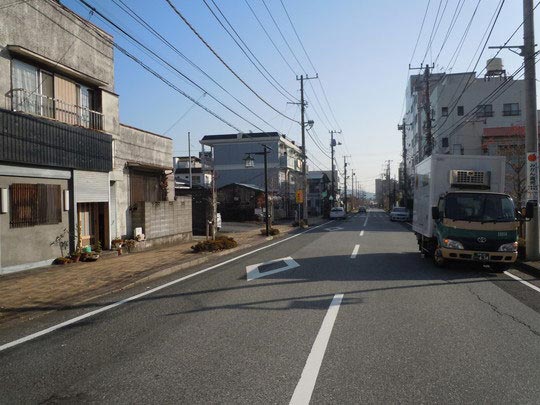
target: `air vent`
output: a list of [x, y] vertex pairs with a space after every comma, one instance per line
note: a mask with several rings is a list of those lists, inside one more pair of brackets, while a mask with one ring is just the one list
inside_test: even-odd
[[490, 172], [479, 171], [465, 170], [450, 170], [450, 185], [454, 187], [465, 188], [469, 188], [490, 189]]

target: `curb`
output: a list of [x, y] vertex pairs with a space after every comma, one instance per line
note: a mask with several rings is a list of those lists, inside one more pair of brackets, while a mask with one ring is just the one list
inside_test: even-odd
[[524, 262], [518, 261], [514, 262], [515, 266], [521, 270], [528, 272], [540, 277], [540, 269], [537, 268]]

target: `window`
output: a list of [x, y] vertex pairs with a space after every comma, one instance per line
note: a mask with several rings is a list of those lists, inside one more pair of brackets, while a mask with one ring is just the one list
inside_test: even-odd
[[458, 106], [457, 109], [457, 115], [459, 116], [463, 116], [464, 114], [464, 106]]
[[15, 228], [26, 227], [38, 225], [55, 224], [62, 222], [61, 188], [60, 185], [36, 184], [12, 184], [10, 187], [10, 227]]
[[95, 111], [99, 106], [98, 93], [93, 89], [56, 74], [45, 71], [37, 67], [13, 58], [12, 63], [12, 86], [11, 93], [13, 110], [53, 118], [72, 125], [80, 125], [91, 128], [101, 129], [102, 125], [101, 114]]
[[442, 140], [442, 147], [447, 148], [449, 146], [449, 142], [448, 137], [443, 137]]
[[522, 113], [521, 112], [519, 108], [519, 103], [505, 103], [507, 104], [503, 104], [503, 116], [518, 116]]
[[443, 117], [447, 117], [448, 115], [448, 107], [442, 107], [442, 111], [441, 114]]
[[493, 117], [493, 109], [491, 104], [486, 104], [488, 105], [479, 105], [477, 108], [477, 117], [481, 118], [486, 117]]

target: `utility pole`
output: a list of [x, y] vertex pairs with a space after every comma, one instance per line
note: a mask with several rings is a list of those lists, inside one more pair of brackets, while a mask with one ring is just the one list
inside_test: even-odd
[[189, 167], [189, 188], [192, 189], [192, 170], [191, 153], [190, 134], [189, 130], [188, 133], [188, 145]]
[[341, 131], [330, 130], [331, 140], [330, 147], [331, 145], [331, 205], [333, 208], [335, 201], [335, 176], [334, 171], [335, 173], [334, 162], [334, 148], [337, 144], [334, 138], [334, 134], [337, 133], [341, 133]]
[[434, 65], [430, 66], [428, 63], [425, 67], [422, 65], [418, 68], [411, 68], [409, 64], [409, 70], [424, 70], [423, 80], [424, 82], [424, 101], [423, 106], [426, 117], [425, 128], [425, 139], [426, 141], [424, 153], [421, 157], [430, 156], [432, 153], [434, 142], [433, 143], [432, 126], [431, 104], [430, 99], [430, 76], [431, 74], [430, 69], [434, 69]]
[[408, 188], [407, 165], [407, 160], [406, 137], [406, 128], [405, 119], [403, 119], [403, 124], [398, 124], [397, 128], [402, 131], [402, 149], [403, 169], [402, 173], [403, 179], [403, 184], [404, 206], [407, 206], [408, 198]]
[[344, 206], [345, 212], [346, 214], [348, 210], [347, 209], [347, 167], [346, 156], [343, 156], [344, 164]]
[[526, 225], [526, 252], [527, 260], [532, 261], [536, 261], [540, 259], [540, 243], [538, 209], [538, 181], [539, 177], [538, 162], [538, 126], [537, 113], [536, 90], [535, 49], [534, 26], [534, 13], [533, 0], [523, 0], [523, 22], [524, 42], [523, 46], [495, 46], [489, 48], [505, 49], [509, 49], [516, 53], [513, 49], [520, 49], [520, 54], [524, 59], [525, 103], [525, 157], [527, 176], [527, 200], [534, 203], [534, 216]]
[[354, 186], [355, 178], [354, 180], [355, 174], [354, 170], [352, 170], [351, 179], [351, 211], [354, 211], [355, 198], [354, 191]]
[[300, 80], [300, 88], [301, 98], [300, 102], [301, 108], [301, 130], [303, 163], [302, 168], [302, 175], [303, 179], [302, 184], [303, 201], [302, 208], [303, 213], [302, 217], [305, 225], [308, 225], [308, 211], [307, 206], [308, 186], [306, 169], [307, 167], [307, 156], [306, 152], [305, 131], [306, 124], [305, 121], [305, 110], [306, 104], [304, 98], [304, 80], [309, 80], [318, 78], [318, 74], [311, 77], [302, 75], [296, 77], [297, 80]]
[[536, 89], [535, 54], [534, 21], [533, 0], [523, 0], [524, 32], [524, 44], [522, 50], [522, 54], [524, 58], [525, 102], [526, 140], [527, 183], [528, 195], [528, 201], [535, 201], [535, 210], [533, 219], [526, 225], [526, 250], [527, 260], [539, 260], [540, 256], [539, 235], [538, 202], [538, 129], [537, 112]]
[[387, 160], [386, 163], [386, 171], [385, 175], [387, 184], [388, 202], [388, 208], [390, 211], [392, 207], [391, 206], [390, 187], [390, 179], [391, 181], [390, 174], [390, 163], [392, 162], [391, 160]]

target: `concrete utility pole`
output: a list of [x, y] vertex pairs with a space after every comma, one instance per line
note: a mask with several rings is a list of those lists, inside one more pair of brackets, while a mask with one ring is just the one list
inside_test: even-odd
[[334, 170], [335, 172], [334, 163], [334, 147], [337, 145], [333, 135], [336, 133], [341, 133], [341, 131], [330, 130], [331, 140], [330, 147], [331, 145], [331, 200], [331, 206], [333, 207], [334, 205], [336, 196], [335, 195], [335, 177]]
[[522, 48], [522, 54], [524, 61], [525, 97], [526, 145], [527, 178], [528, 200], [535, 201], [535, 207], [534, 218], [526, 225], [526, 250], [527, 260], [540, 260], [538, 205], [538, 127], [536, 93], [535, 49], [533, 0], [523, 0], [524, 32], [524, 44]]
[[[433, 146], [432, 123], [431, 107], [430, 96], [430, 76], [431, 74], [430, 69], [434, 69], [434, 65], [426, 65], [425, 68], [422, 64], [419, 68], [411, 68], [409, 64], [409, 70], [424, 70], [424, 74], [423, 78], [424, 84], [424, 101], [423, 106], [426, 117], [425, 128], [425, 135], [426, 143], [424, 153], [421, 158], [432, 155]], [[420, 149], [420, 150], [422, 154], [421, 147]]]
[[296, 77], [297, 80], [300, 80], [300, 88], [301, 98], [300, 102], [301, 108], [301, 124], [302, 152], [302, 157], [303, 161], [302, 170], [302, 175], [303, 179], [302, 184], [303, 201], [302, 208], [303, 213], [302, 216], [305, 226], [308, 224], [308, 213], [307, 204], [308, 186], [306, 169], [307, 167], [307, 156], [306, 152], [305, 131], [306, 124], [305, 121], [305, 108], [306, 104], [304, 98], [304, 80], [309, 80], [319, 78], [317, 73], [315, 77], [310, 77], [302, 75]]
[[538, 181], [539, 177], [538, 160], [538, 124], [536, 94], [535, 42], [534, 33], [534, 13], [533, 0], [523, 0], [523, 22], [524, 42], [523, 46], [490, 46], [489, 49], [509, 49], [516, 53], [513, 49], [519, 49], [524, 61], [525, 103], [525, 155], [527, 183], [527, 200], [534, 203], [534, 216], [526, 225], [526, 250], [527, 260], [532, 261], [540, 260], [540, 240], [538, 210]]
[[403, 124], [398, 124], [397, 128], [402, 131], [402, 148], [403, 170], [402, 174], [403, 176], [403, 182], [404, 206], [407, 206], [408, 196], [408, 188], [407, 165], [407, 160], [406, 137], [406, 128], [405, 119], [403, 119]]
[[391, 160], [387, 160], [386, 163], [386, 171], [385, 175], [387, 183], [388, 204], [388, 209], [391, 210], [391, 205], [390, 186], [390, 179], [391, 181], [390, 174], [390, 163], [392, 162]]
[[190, 134], [189, 130], [188, 133], [188, 151], [189, 161], [188, 166], [189, 164], [189, 188], [192, 189], [192, 170], [191, 153]]
[[343, 156], [344, 164], [344, 205], [345, 213], [347, 213], [347, 167], [346, 156]]
[[355, 201], [354, 187], [355, 178], [354, 180], [355, 174], [354, 170], [352, 170], [351, 179], [351, 211], [354, 211]]

